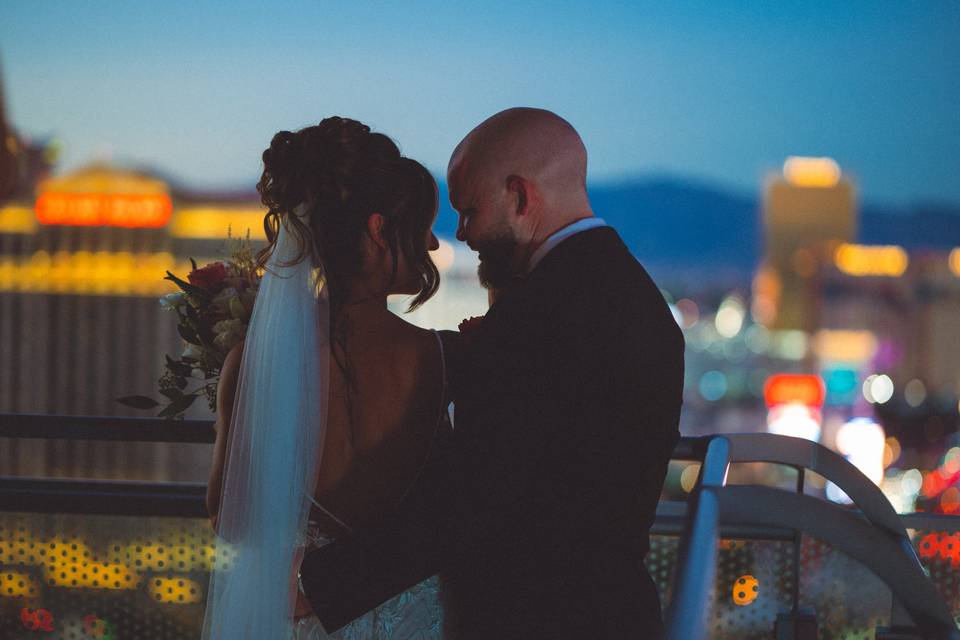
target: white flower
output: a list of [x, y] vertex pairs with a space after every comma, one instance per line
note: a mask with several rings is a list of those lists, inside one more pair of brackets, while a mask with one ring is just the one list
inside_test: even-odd
[[159, 300], [162, 309], [166, 311], [172, 311], [184, 301], [185, 294], [181, 291], [162, 296]]

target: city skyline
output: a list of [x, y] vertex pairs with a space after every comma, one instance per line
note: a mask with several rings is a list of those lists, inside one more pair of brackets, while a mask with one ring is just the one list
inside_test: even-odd
[[589, 149], [591, 181], [608, 182], [639, 175], [678, 175], [756, 194], [766, 173], [778, 169], [787, 155], [832, 156], [854, 177], [864, 201], [902, 205], [918, 201], [960, 203], [960, 160], [954, 154], [960, 123], [953, 106], [960, 100], [960, 44], [952, 36], [960, 25], [960, 5], [926, 5], [920, 10], [866, 3], [807, 3], [801, 7], [745, 6], [732, 10], [700, 1], [669, 9], [650, 3], [608, 3], [599, 7], [568, 5], [547, 15], [531, 7], [492, 3], [470, 9], [421, 1], [415, 10], [357, 5], [346, 8], [301, 1], [268, 10], [251, 4], [107, 3], [94, 7], [52, 2], [10, 4], [0, 29], [0, 66], [10, 121], [23, 136], [56, 138], [63, 146], [62, 171], [109, 155], [116, 161], [150, 167], [199, 189], [249, 187], [259, 173], [260, 153], [276, 130], [299, 128], [333, 113], [356, 117], [397, 139], [404, 151], [442, 178], [448, 153], [464, 133], [490, 113], [517, 104], [544, 106], [568, 118], [581, 133]]

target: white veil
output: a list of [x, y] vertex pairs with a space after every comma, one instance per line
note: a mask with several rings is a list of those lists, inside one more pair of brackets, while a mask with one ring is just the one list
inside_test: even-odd
[[[293, 614], [296, 592], [296, 571], [310, 507], [308, 496], [314, 491], [325, 434], [329, 369], [329, 296], [317, 275], [311, 252], [298, 264], [285, 266], [298, 252], [298, 241], [283, 218], [278, 238], [260, 285], [246, 337], [227, 447], [218, 520], [219, 534], [217, 558], [210, 577], [202, 636], [203, 640], [289, 640], [293, 633]], [[296, 207], [294, 215], [305, 217], [305, 205]]]

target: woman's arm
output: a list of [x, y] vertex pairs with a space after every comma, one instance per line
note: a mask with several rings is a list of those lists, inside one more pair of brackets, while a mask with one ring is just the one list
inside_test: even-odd
[[243, 342], [233, 348], [228, 354], [221, 370], [217, 393], [217, 416], [214, 426], [217, 434], [214, 449], [212, 465], [207, 487], [206, 502], [209, 516], [214, 529], [216, 531], [222, 488], [225, 458], [240, 367], [243, 350]]

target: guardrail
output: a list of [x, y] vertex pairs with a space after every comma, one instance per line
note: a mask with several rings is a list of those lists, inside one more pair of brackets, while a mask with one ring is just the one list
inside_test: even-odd
[[[218, 550], [206, 514], [203, 483], [144, 482], [4, 477], [0, 479], [0, 638], [28, 638], [47, 625], [66, 634], [71, 627], [82, 638], [92, 629], [111, 629], [116, 637], [160, 638], [198, 637], [209, 570]], [[800, 613], [812, 604], [838, 638], [856, 628], [867, 632], [897, 620], [896, 610], [891, 614], [890, 591], [863, 568], [864, 563], [850, 559], [840, 546], [822, 543], [783, 522], [745, 516], [732, 522], [723, 491], [743, 487], [726, 487], [725, 475], [730, 463], [744, 458], [726, 438], [683, 438], [674, 452], [674, 460], [702, 462], [699, 486], [687, 502], [660, 501], [646, 564], [659, 587], [674, 638], [769, 638], [780, 614]], [[215, 440], [211, 422], [149, 419], [0, 414], [0, 438], [210, 444]], [[935, 514], [886, 514], [886, 535], [903, 531], [898, 553], [907, 556], [905, 544], [931, 576], [953, 616], [960, 612], [960, 518]], [[748, 590], [758, 586], [758, 592], [738, 597], [741, 579]], [[843, 515], [864, 520], [864, 512], [846, 509]], [[797, 491], [803, 491], [803, 473], [798, 471]], [[838, 596], [840, 585], [849, 591]]]

